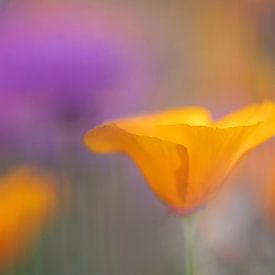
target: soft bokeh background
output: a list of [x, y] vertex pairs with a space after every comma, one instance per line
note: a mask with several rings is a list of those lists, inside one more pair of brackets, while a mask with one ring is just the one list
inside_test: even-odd
[[[164, 1], [160, 0], [142, 1], [120, 0], [81, 1], [1, 0], [0, 6], [0, 170], [3, 176], [11, 168], [24, 164], [33, 165], [56, 175], [59, 195], [59, 208], [55, 217], [45, 227], [28, 257], [20, 257], [12, 265], [5, 268], [2, 274], [99, 275], [175, 275], [184, 274], [184, 239], [179, 217], [172, 214], [152, 194], [136, 167], [126, 157], [92, 155], [80, 144], [83, 133], [97, 124], [108, 119], [176, 106], [201, 105], [211, 109], [216, 117], [251, 102], [258, 102], [267, 98], [275, 99], [275, 4], [273, 0], [202, 0]], [[275, 269], [275, 192], [272, 187], [275, 183], [274, 163], [275, 147], [272, 141], [258, 149], [239, 165], [227, 180], [227, 185], [218, 197], [201, 212], [196, 248], [198, 274], [273, 274]]]

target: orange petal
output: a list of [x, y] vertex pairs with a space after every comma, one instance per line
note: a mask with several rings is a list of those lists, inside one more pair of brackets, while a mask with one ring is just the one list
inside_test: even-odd
[[270, 101], [265, 101], [260, 104], [253, 104], [243, 108], [228, 115], [222, 118], [214, 124], [218, 127], [232, 127], [242, 125], [254, 125], [258, 123], [259, 125], [251, 138], [247, 142], [247, 149], [250, 149], [262, 143], [270, 138], [275, 135], [275, 104]]
[[140, 169], [152, 189], [159, 198], [168, 204], [175, 207], [181, 207], [183, 201], [182, 199], [185, 192], [188, 172], [188, 158], [185, 146], [183, 146], [166, 141], [161, 140], [153, 137], [149, 137], [132, 134], [120, 128], [115, 124], [108, 124], [94, 129], [86, 134], [84, 138], [84, 141], [87, 147], [94, 151], [99, 153], [118, 152], [125, 153], [130, 156]]
[[132, 133], [140, 135], [144, 135], [155, 136], [155, 126], [165, 124], [181, 124], [185, 123], [191, 125], [207, 125], [212, 123], [211, 115], [206, 109], [199, 107], [188, 107], [184, 108], [178, 108], [167, 110], [162, 112], [145, 115], [138, 116], [130, 118], [116, 120], [115, 123], [121, 128]]
[[216, 122], [215, 125], [219, 127], [232, 127], [241, 125], [245, 126], [246, 125], [250, 125], [258, 123], [264, 121], [274, 114], [275, 106], [273, 102], [269, 101], [265, 101], [260, 104], [252, 104], [233, 112], [223, 117]]
[[158, 127], [158, 136], [163, 139], [172, 142], [180, 144], [187, 148], [189, 160], [189, 172], [186, 190], [184, 198], [184, 203], [183, 208], [186, 209], [194, 208], [206, 202], [214, 194], [238, 159], [242, 156], [247, 149], [247, 141], [254, 133], [259, 125], [227, 128], [220, 128], [201, 126], [179, 125], [162, 125]]

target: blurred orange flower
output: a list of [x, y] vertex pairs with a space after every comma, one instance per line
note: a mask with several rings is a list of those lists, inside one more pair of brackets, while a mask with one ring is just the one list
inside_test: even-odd
[[53, 183], [54, 183], [53, 178], [38, 171], [27, 167], [20, 167], [11, 171], [0, 179], [0, 266], [2, 268], [12, 263], [28, 249], [37, 238], [43, 225], [50, 214], [52, 214], [56, 206], [56, 195]]
[[273, 169], [273, 173], [270, 173], [268, 182], [266, 183], [264, 183], [264, 188], [261, 200], [259, 199], [263, 212], [264, 216], [265, 217], [267, 222], [273, 226], [273, 230], [274, 229], [275, 223], [274, 224], [275, 216], [275, 173]]
[[[256, 206], [260, 209], [260, 212], [267, 223], [272, 226], [273, 230], [275, 229], [275, 168], [274, 162], [275, 150], [275, 143], [274, 140], [267, 142], [256, 150], [248, 157], [244, 163], [245, 165], [242, 170], [247, 170], [247, 183], [246, 187], [248, 192], [252, 195], [251, 197]], [[252, 166], [258, 168], [253, 170]]]
[[212, 120], [208, 111], [199, 107], [193, 107], [167, 111], [162, 113], [142, 116], [110, 122], [89, 131], [84, 138], [85, 145], [93, 151], [100, 153], [118, 152], [125, 153], [131, 157], [143, 173], [153, 191], [160, 199], [171, 207], [178, 210], [182, 213], [187, 213], [204, 204], [214, 195], [229, 172], [239, 159], [249, 150], [270, 138], [275, 134], [275, 103], [267, 101], [260, 104], [250, 105], [232, 113], [216, 121]]

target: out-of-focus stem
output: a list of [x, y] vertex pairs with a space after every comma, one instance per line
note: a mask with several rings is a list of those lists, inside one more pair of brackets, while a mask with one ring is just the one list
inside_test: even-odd
[[197, 214], [193, 215], [186, 217], [185, 216], [182, 220], [182, 224], [184, 236], [185, 248], [185, 274], [188, 275], [194, 275], [195, 273], [195, 267], [194, 246], [194, 240], [196, 228], [197, 220]]

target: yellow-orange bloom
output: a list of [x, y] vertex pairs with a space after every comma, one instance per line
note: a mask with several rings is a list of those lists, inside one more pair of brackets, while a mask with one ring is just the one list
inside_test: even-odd
[[50, 214], [52, 214], [56, 206], [56, 198], [53, 178], [38, 171], [27, 167], [20, 167], [11, 171], [0, 179], [0, 266], [3, 268], [12, 263], [25, 252], [32, 244], [38, 236], [41, 230], [43, 225]]
[[140, 169], [154, 192], [162, 201], [174, 208], [187, 212], [205, 203], [214, 195], [229, 172], [244, 153], [275, 135], [275, 106], [273, 102], [266, 101], [261, 104], [251, 105], [226, 116], [217, 121], [213, 121], [208, 111], [199, 107], [194, 107], [172, 110], [157, 114], [141, 116], [127, 119], [123, 119], [107, 123], [93, 129], [84, 136], [84, 144], [93, 151], [100, 153], [118, 152], [125, 153], [131, 157]]

